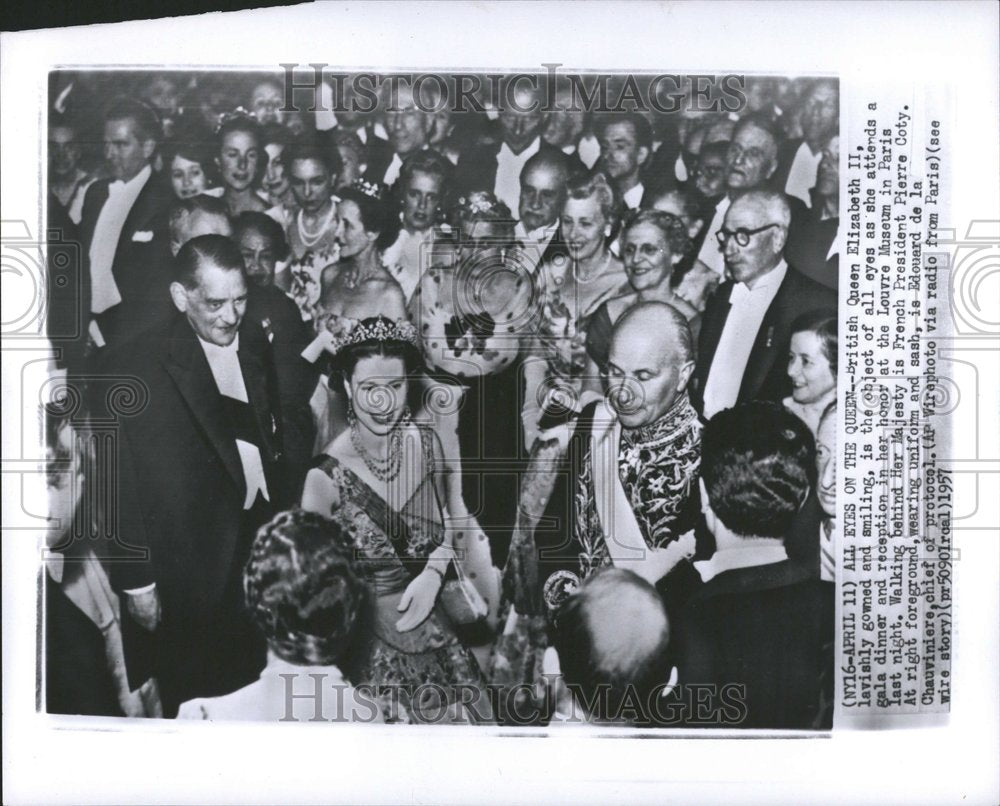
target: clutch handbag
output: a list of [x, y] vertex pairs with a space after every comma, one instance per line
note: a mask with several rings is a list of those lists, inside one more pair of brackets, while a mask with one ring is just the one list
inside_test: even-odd
[[445, 612], [454, 624], [462, 626], [476, 624], [484, 622], [489, 612], [489, 606], [484, 598], [470, 581], [459, 563], [454, 564], [458, 578], [444, 582], [439, 597], [439, 601]]

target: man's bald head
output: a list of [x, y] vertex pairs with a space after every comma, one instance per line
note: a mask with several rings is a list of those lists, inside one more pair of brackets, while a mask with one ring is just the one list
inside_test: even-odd
[[619, 318], [613, 329], [607, 369], [608, 391], [611, 402], [624, 428], [636, 428], [654, 422], [668, 412], [684, 394], [693, 368], [693, 340], [686, 318], [671, 306], [660, 302], [646, 302], [635, 305]]
[[627, 711], [635, 710], [639, 721], [649, 717], [660, 688], [668, 684], [672, 669], [669, 654], [670, 624], [663, 602], [654, 587], [631, 571], [612, 567], [597, 573], [569, 598], [558, 613], [554, 641], [565, 681], [580, 701], [596, 704], [592, 716], [601, 721], [616, 721]]
[[643, 302], [630, 307], [616, 322], [612, 332], [612, 345], [619, 340], [628, 345], [642, 346], [651, 355], [662, 355], [681, 363], [693, 360], [693, 341], [690, 328], [684, 315], [668, 304], [660, 302]]

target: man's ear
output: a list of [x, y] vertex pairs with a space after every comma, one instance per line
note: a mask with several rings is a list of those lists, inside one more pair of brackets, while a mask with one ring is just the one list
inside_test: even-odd
[[773, 249], [775, 254], [781, 253], [784, 249], [787, 242], [788, 229], [782, 226], [774, 228], [771, 232], [771, 236], [774, 244]]
[[649, 148], [643, 146], [639, 148], [637, 155], [638, 164], [640, 168], [645, 165], [649, 157], [651, 152]]
[[186, 312], [189, 304], [187, 295], [187, 291], [181, 283], [175, 281], [170, 284], [170, 292], [173, 303], [179, 312]]
[[671, 256], [671, 266], [675, 266], [683, 259], [684, 255], [680, 254], [676, 254]]
[[361, 162], [358, 167], [360, 177], [364, 175], [367, 171], [368, 166], [366, 162]]
[[677, 388], [676, 386], [677, 391], [683, 393], [689, 382], [695, 366], [694, 361], [688, 360], [679, 370], [679, 374]]
[[143, 141], [142, 147], [144, 158], [148, 161], [150, 161], [156, 149], [156, 141], [151, 138]]
[[772, 158], [769, 163], [769, 167], [766, 173], [765, 178], [769, 180], [775, 172], [777, 167], [777, 158]]

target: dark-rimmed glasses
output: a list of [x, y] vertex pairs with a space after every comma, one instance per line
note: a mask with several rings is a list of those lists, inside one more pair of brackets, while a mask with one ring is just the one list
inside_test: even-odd
[[716, 237], [720, 248], [724, 248], [729, 238], [734, 237], [738, 246], [745, 247], [749, 244], [751, 236], [761, 233], [771, 228], [781, 226], [776, 223], [772, 223], [754, 229], [738, 228], [734, 231], [723, 228], [716, 233]]

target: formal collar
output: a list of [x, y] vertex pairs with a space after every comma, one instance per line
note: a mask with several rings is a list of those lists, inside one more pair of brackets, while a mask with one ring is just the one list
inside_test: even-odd
[[623, 195], [623, 200], [627, 206], [631, 209], [637, 208], [642, 200], [644, 192], [644, 185], [640, 182], [635, 185], [635, 186], [625, 193]]
[[683, 392], [667, 412], [654, 422], [632, 429], [622, 428], [622, 444], [626, 446], [647, 445], [673, 440], [679, 435], [688, 433], [693, 424], [698, 423], [698, 416], [688, 397], [687, 393]]
[[782, 258], [775, 267], [757, 279], [752, 288], [741, 282], [733, 284], [729, 299], [730, 303], [737, 303], [752, 296], [756, 298], [773, 297], [786, 276], [788, 267], [787, 262]]
[[233, 355], [238, 354], [239, 346], [239, 334], [238, 332], [232, 343], [226, 346], [222, 346], [206, 341], [196, 334], [196, 336], [206, 355], [210, 359], [219, 356]]
[[750, 568], [782, 562], [789, 558], [783, 545], [750, 545], [717, 550], [710, 559], [693, 563], [702, 579], [706, 583], [724, 572], [737, 569]]
[[547, 226], [543, 226], [530, 231], [526, 230], [523, 221], [519, 220], [515, 225], [515, 239], [523, 242], [547, 240], [553, 236], [558, 226], [558, 220]]
[[532, 143], [519, 153], [515, 154], [508, 146], [505, 142], [501, 141], [501, 145], [499, 151], [499, 158], [515, 161], [524, 161], [537, 154], [540, 148], [540, 136], [536, 136]]
[[108, 187], [113, 187], [128, 191], [136, 192], [143, 187], [151, 175], [152, 170], [148, 163], [133, 178], [127, 181], [121, 180], [112, 181]]

